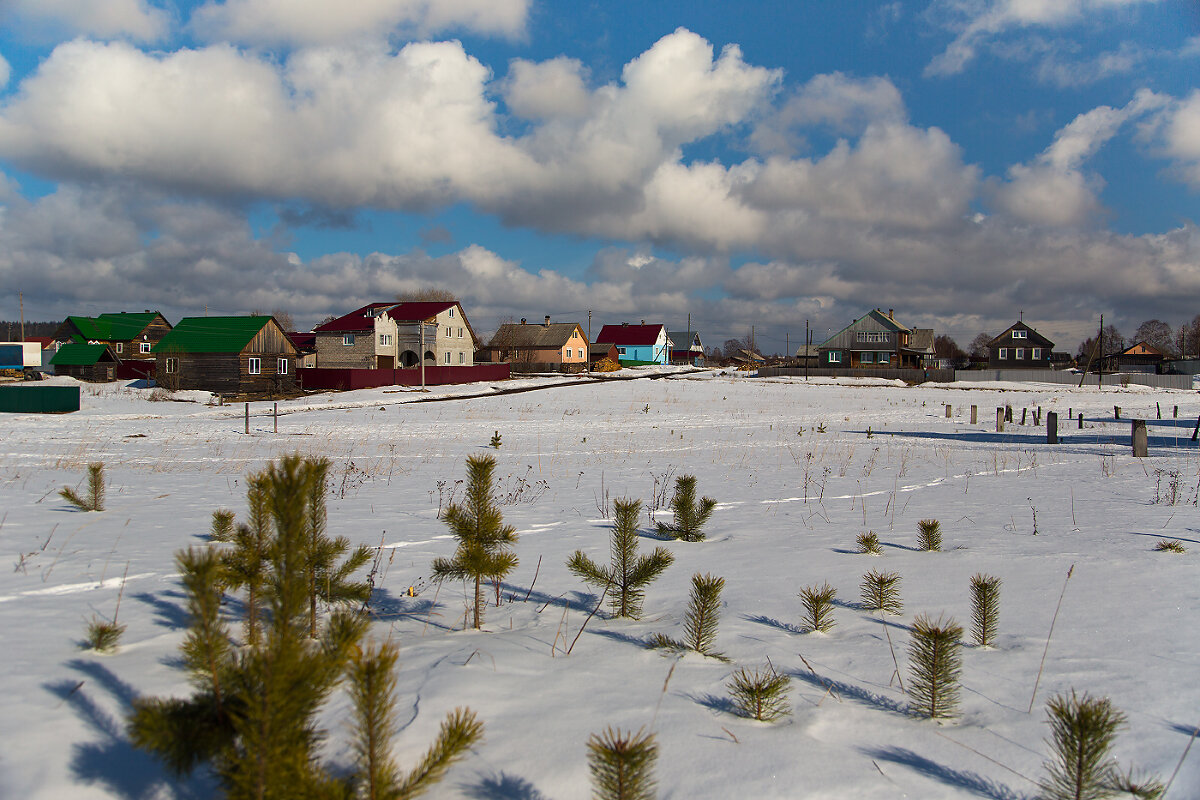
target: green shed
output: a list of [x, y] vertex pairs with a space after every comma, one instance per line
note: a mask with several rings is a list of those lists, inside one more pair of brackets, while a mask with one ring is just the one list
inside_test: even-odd
[[80, 386], [47, 385], [23, 383], [0, 387], [0, 412], [19, 413], [66, 413], [78, 411], [80, 407]]

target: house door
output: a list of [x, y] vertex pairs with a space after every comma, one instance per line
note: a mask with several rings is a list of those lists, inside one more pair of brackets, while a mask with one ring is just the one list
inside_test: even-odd
[[387, 356], [379, 355], [377, 358], [377, 362], [376, 369], [395, 369], [395, 360], [394, 356]]

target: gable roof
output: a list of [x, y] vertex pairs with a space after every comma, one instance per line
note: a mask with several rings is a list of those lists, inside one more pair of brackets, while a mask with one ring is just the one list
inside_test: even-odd
[[698, 332], [692, 330], [682, 331], [672, 331], [668, 330], [668, 338], [672, 340], [673, 345], [676, 350], [689, 350], [694, 345], [704, 348], [700, 340]]
[[1168, 355], [1162, 349], [1144, 340], [1139, 340], [1120, 352], [1119, 355], [1133, 355], [1150, 356], [1164, 358]]
[[488, 346], [492, 347], [507, 348], [519, 347], [544, 349], [564, 347], [577, 329], [586, 342], [586, 336], [578, 323], [524, 324], [513, 323], [505, 323], [500, 326]]
[[116, 358], [111, 352], [109, 345], [103, 343], [93, 344], [71, 342], [62, 346], [51, 359], [51, 364], [57, 366], [91, 366], [100, 362], [117, 362]]
[[274, 321], [272, 316], [230, 316], [226, 317], [194, 317], [182, 319], [152, 350], [156, 353], [237, 353], [242, 351], [265, 326]]
[[620, 346], [652, 346], [657, 343], [660, 331], [665, 332], [663, 324], [645, 324], [637, 325], [622, 324], [618, 325], [604, 325], [596, 339], [597, 343], [611, 343]]
[[847, 332], [860, 328], [864, 322], [870, 320], [882, 327], [885, 331], [901, 333], [912, 332], [909, 328], [895, 321], [893, 317], [883, 313], [881, 309], [873, 309], [825, 340], [819, 347], [824, 348]]
[[117, 341], [134, 339], [161, 314], [148, 311], [136, 313], [123, 312], [111, 313], [104, 313], [96, 317], [71, 316], [67, 318], [85, 339], [101, 341]]
[[913, 328], [906, 350], [910, 350], [932, 354], [934, 351], [935, 330], [930, 328]]
[[358, 309], [313, 329], [313, 333], [369, 332], [374, 330], [374, 319], [384, 313], [397, 322], [413, 322], [431, 319], [443, 311], [455, 306], [462, 307], [455, 301], [420, 301], [418, 302], [383, 302], [371, 303]]
[[1018, 321], [1006, 329], [1000, 334], [989, 342], [988, 347], [998, 347], [1011, 341], [1011, 333], [1015, 330], [1024, 330], [1028, 332], [1027, 341], [1031, 342], [1041, 347], [1052, 349], [1054, 345], [1053, 342], [1022, 321]]

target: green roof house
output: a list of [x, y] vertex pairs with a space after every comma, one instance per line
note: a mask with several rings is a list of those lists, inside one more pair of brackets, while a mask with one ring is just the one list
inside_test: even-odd
[[67, 343], [104, 344], [111, 346], [114, 355], [120, 361], [154, 361], [153, 348], [171, 329], [171, 325], [160, 312], [146, 311], [141, 313], [118, 312], [102, 314], [96, 317], [70, 316], [60, 326], [53, 336], [59, 347]]
[[159, 385], [169, 389], [199, 389], [221, 394], [246, 395], [275, 395], [294, 391], [298, 351], [274, 318], [269, 316], [228, 316], [224, 317], [192, 317], [183, 319], [152, 349], [157, 362], [157, 380]]
[[64, 375], [91, 382], [109, 382], [116, 379], [116, 371], [119, 361], [108, 344], [102, 343], [92, 344], [77, 342], [69, 342], [60, 346], [49, 363], [54, 367], [55, 374]]

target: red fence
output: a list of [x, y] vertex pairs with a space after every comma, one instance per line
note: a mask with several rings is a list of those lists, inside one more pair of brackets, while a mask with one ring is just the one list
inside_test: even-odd
[[[372, 388], [395, 385], [421, 386], [421, 369], [354, 369], [300, 368], [298, 372], [299, 384], [306, 390], [322, 389], [345, 390]], [[506, 380], [510, 377], [509, 365], [505, 363], [455, 367], [429, 366], [425, 368], [425, 384], [430, 386]]]
[[155, 379], [156, 370], [156, 361], [129, 360], [120, 362], [116, 367], [115, 376], [119, 380]]

